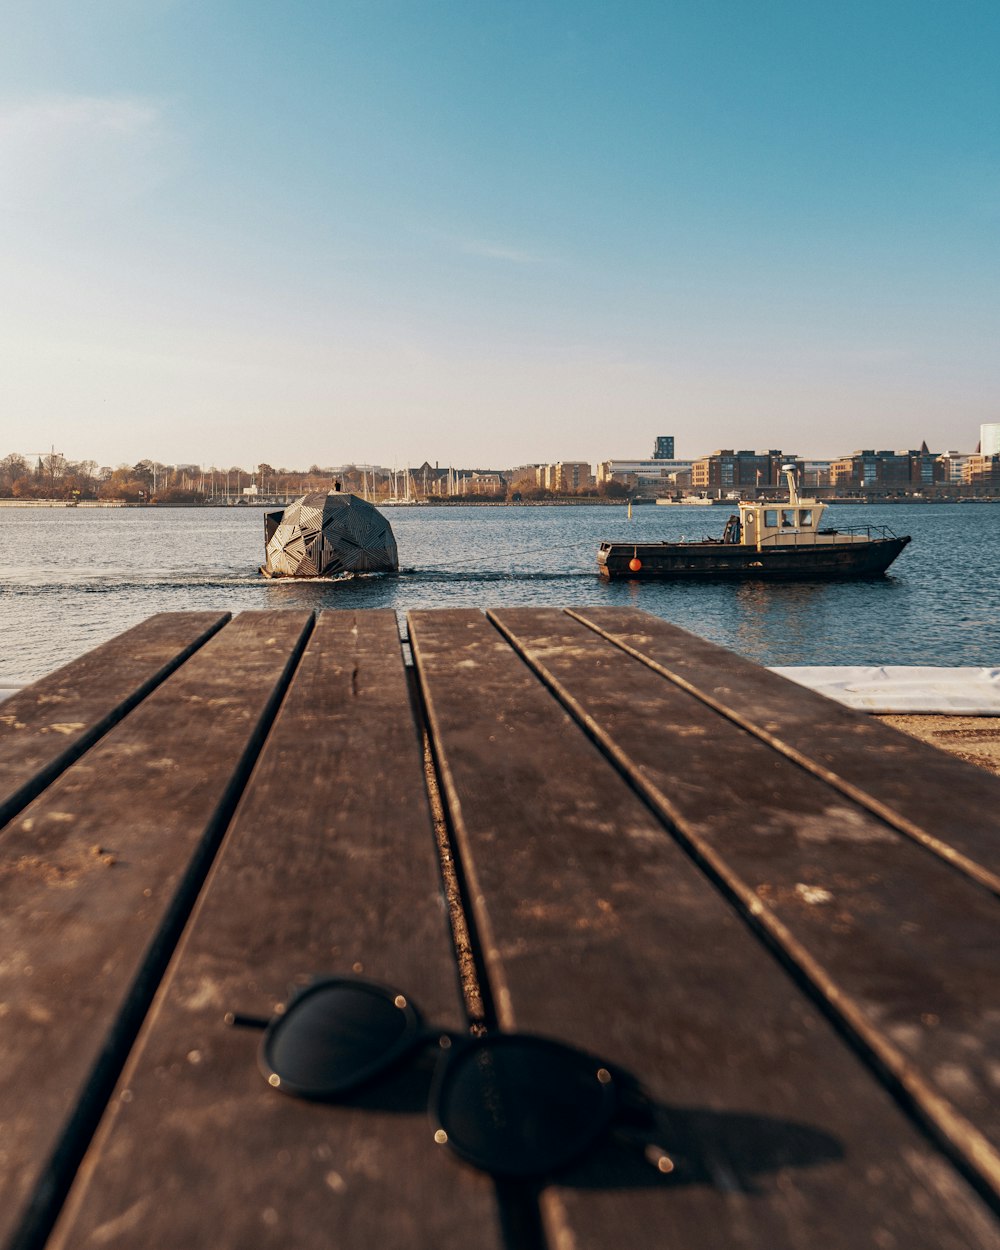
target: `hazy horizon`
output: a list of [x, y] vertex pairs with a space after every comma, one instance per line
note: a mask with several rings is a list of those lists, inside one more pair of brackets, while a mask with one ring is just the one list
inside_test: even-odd
[[118, 463], [419, 463], [509, 466], [532, 461], [648, 457], [655, 434], [673, 434], [683, 459], [724, 447], [771, 447], [823, 459], [866, 447], [972, 451], [982, 423], [1000, 419], [1000, 6], [980, 0], [949, 6], [930, 0], [809, 6], [790, 0], [555, 5], [339, 0], [276, 6], [253, 0], [43, 0], [8, 12], [0, 60], [0, 273], [3, 279], [0, 453], [54, 447], [71, 459]]

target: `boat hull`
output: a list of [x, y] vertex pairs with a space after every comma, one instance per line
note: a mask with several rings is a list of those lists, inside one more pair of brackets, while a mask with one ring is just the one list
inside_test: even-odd
[[[753, 546], [708, 541], [700, 543], [602, 543], [598, 553], [600, 575], [611, 579], [652, 580], [702, 578], [722, 579], [799, 580], [877, 577], [882, 575], [910, 541], [909, 535], [858, 542], [773, 546], [759, 551]], [[641, 564], [637, 570], [629, 567], [636, 559]]]

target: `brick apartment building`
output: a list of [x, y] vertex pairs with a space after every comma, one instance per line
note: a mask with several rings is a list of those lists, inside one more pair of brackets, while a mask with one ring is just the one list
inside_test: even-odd
[[946, 467], [939, 453], [930, 453], [925, 444], [920, 450], [898, 451], [865, 449], [832, 461], [830, 468], [831, 485], [837, 490], [857, 491], [876, 490], [888, 491], [917, 490], [932, 487], [946, 478]]
[[691, 489], [712, 491], [751, 490], [782, 485], [781, 468], [784, 464], [795, 464], [797, 471], [801, 471], [801, 463], [797, 457], [783, 453], [779, 448], [764, 451], [720, 449], [693, 462], [691, 472]]

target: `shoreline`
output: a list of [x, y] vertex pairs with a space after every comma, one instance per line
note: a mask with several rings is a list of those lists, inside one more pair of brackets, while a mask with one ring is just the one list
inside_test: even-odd
[[[287, 501], [249, 501], [185, 503], [144, 503], [121, 500], [34, 500], [0, 499], [0, 508], [97, 509], [153, 509], [166, 510], [189, 509], [277, 509], [286, 507], [294, 499], [290, 497]], [[627, 508], [629, 500], [585, 498], [510, 501], [504, 500], [422, 500], [409, 503], [369, 501], [378, 509], [423, 507], [440, 508], [467, 507], [490, 508], [576, 507], [587, 506]], [[821, 502], [833, 507], [842, 506], [883, 507], [966, 505], [987, 505], [1000, 503], [1000, 496], [991, 497], [931, 498], [819, 498]], [[632, 499], [633, 507], [648, 508], [656, 505], [655, 499]], [[737, 500], [712, 500], [712, 507], [736, 506]], [[699, 508], [705, 505], [673, 504], [679, 508]]]

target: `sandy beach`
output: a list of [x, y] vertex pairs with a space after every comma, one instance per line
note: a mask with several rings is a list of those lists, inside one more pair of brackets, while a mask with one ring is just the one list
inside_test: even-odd
[[922, 715], [879, 715], [877, 719], [914, 737], [920, 739], [1000, 776], [1000, 717], [964, 716], [926, 714]]

